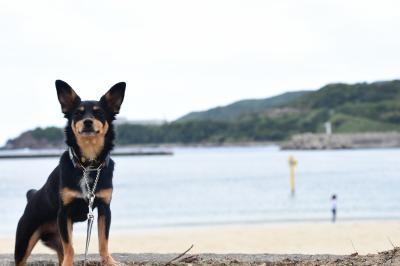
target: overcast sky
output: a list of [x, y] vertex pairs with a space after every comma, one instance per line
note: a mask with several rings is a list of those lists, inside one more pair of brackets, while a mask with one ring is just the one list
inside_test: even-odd
[[60, 126], [65, 124], [56, 96], [54, 85], [55, 79], [62, 79], [70, 84], [83, 99], [97, 99], [116, 82], [127, 81], [126, 97], [120, 115], [130, 119], [164, 119], [173, 120], [193, 110], [201, 110], [246, 98], [262, 98], [293, 90], [316, 89], [327, 83], [370, 81], [400, 78], [400, 26], [400, 1], [294, 1], [231, 1], [190, 1], [100, 1], [59, 1], [0, 1], [0, 57], [1, 119], [0, 144], [24, 130], [39, 126], [55, 125]]

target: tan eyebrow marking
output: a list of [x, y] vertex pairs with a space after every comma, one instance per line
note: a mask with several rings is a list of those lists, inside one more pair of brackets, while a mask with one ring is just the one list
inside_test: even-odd
[[84, 111], [84, 106], [81, 106], [77, 109], [80, 111]]
[[95, 105], [94, 107], [93, 105], [93, 110], [95, 111], [101, 109], [99, 107]]

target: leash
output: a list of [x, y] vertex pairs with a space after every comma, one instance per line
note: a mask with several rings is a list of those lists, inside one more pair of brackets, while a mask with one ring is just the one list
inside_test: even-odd
[[[87, 225], [87, 233], [86, 240], [85, 255], [84, 266], [88, 265], [87, 264], [87, 257], [91, 234], [94, 219], [93, 206], [94, 200], [96, 196], [95, 197], [95, 192], [96, 188], [99, 178], [102, 167], [102, 165], [101, 165], [97, 168], [93, 168], [90, 166], [86, 168], [84, 168], [83, 173], [83, 178], [85, 182], [87, 190], [88, 208], [88, 212], [87, 216], [88, 220]], [[88, 179], [91, 171], [92, 172], [96, 170], [96, 177], [92, 188], [91, 189], [89, 183]]]
[[[94, 219], [93, 206], [96, 195], [95, 194], [96, 189], [102, 168], [108, 164], [109, 160], [109, 156], [107, 156], [106, 160], [96, 168], [91, 166], [85, 167], [80, 163], [73, 149], [70, 146], [69, 151], [69, 155], [74, 167], [78, 166], [83, 169], [83, 174], [82, 178], [84, 179], [87, 191], [86, 197], [88, 201], [88, 210], [87, 219], [88, 217], [87, 228], [86, 242], [85, 253], [84, 266], [88, 265], [87, 264], [87, 260], [88, 250], [90, 242], [91, 233]], [[90, 173], [92, 172], [96, 172], [96, 176], [93, 185], [91, 189], [89, 182]]]

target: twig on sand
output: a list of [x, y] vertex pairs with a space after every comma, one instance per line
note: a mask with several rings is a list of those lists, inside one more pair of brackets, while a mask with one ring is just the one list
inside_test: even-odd
[[[173, 262], [181, 258], [182, 257], [193, 248], [194, 245], [192, 244], [187, 250], [176, 257], [172, 259], [165, 264], [163, 265], [165, 266], [169, 265]], [[192, 257], [193, 257], [195, 256], [192, 256], [185, 258], [188, 259]]]
[[198, 260], [199, 259], [199, 255], [195, 254], [195, 255], [188, 256], [184, 258], [181, 259], [180, 262], [189, 263], [191, 263]]
[[354, 253], [350, 255], [354, 256], [358, 255], [358, 251], [356, 249], [354, 244], [352, 240], [350, 238], [350, 241], [352, 245], [353, 249], [355, 253]]
[[391, 240], [390, 237], [387, 236], [387, 239], [392, 246], [394, 250], [396, 247]]

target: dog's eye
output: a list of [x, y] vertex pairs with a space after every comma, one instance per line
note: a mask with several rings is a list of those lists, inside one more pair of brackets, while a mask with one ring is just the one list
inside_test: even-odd
[[79, 110], [79, 109], [75, 111], [75, 115], [83, 115], [84, 114], [84, 110]]
[[99, 109], [95, 109], [94, 111], [93, 109], [93, 114], [96, 115], [101, 116], [102, 115], [102, 111]]

